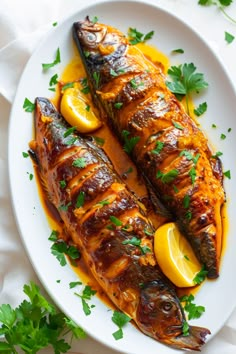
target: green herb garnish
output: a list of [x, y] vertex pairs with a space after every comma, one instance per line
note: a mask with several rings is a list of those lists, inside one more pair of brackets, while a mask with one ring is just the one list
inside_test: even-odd
[[127, 245], [127, 244], [135, 246], [139, 248], [142, 254], [145, 254], [151, 251], [149, 247], [145, 246], [141, 246], [141, 239], [137, 238], [138, 237], [135, 237], [135, 236], [130, 239], [129, 239], [122, 241], [122, 244]]
[[83, 310], [86, 316], [87, 316], [91, 314], [91, 308], [95, 307], [95, 305], [90, 305], [87, 301], [87, 300], [91, 300], [91, 297], [96, 294], [97, 291], [92, 289], [89, 285], [86, 285], [84, 289], [83, 290], [82, 294], [74, 293], [76, 296], [80, 297], [82, 302]]
[[65, 241], [61, 240], [60, 240], [56, 242], [51, 246], [51, 253], [56, 257], [62, 267], [66, 265], [66, 260], [65, 255], [67, 255], [73, 260], [78, 259], [80, 256], [80, 254], [78, 250], [75, 246], [68, 245]]
[[74, 133], [75, 130], [77, 129], [76, 126], [74, 126], [69, 128], [68, 128], [63, 135], [64, 138], [69, 136]]
[[128, 33], [129, 43], [133, 45], [135, 45], [139, 43], [142, 43], [152, 38], [154, 34], [154, 31], [151, 31], [149, 32], [145, 35], [137, 30], [136, 28], [129, 28]]
[[199, 285], [200, 284], [204, 281], [208, 273], [208, 272], [205, 267], [204, 265], [201, 270], [197, 273], [193, 280], [194, 283]]
[[23, 106], [23, 109], [27, 112], [33, 112], [35, 108], [35, 104], [31, 102], [28, 98], [25, 98]]
[[171, 77], [172, 81], [167, 81], [166, 84], [170, 91], [177, 95], [180, 95], [181, 97], [186, 96], [186, 101], [187, 111], [189, 115], [189, 102], [188, 104], [190, 93], [194, 91], [198, 92], [208, 86], [208, 83], [206, 82], [202, 73], [196, 73], [196, 66], [192, 63], [185, 63], [182, 65], [169, 67], [171, 68], [168, 71], [169, 76]]
[[110, 216], [110, 220], [115, 226], [119, 226], [118, 227], [123, 225], [122, 221], [117, 218], [114, 216]]
[[72, 166], [79, 168], [83, 168], [87, 165], [86, 162], [85, 158], [81, 157], [76, 159], [75, 159], [72, 164]]
[[204, 103], [199, 104], [199, 106], [195, 109], [194, 110], [195, 115], [198, 117], [199, 117], [204, 114], [207, 110], [207, 102], [202, 102]]
[[123, 338], [123, 329], [122, 329], [129, 321], [130, 323], [131, 318], [125, 314], [119, 311], [116, 311], [116, 309], [113, 313], [112, 320], [118, 327], [119, 329], [115, 332], [112, 334], [115, 339], [118, 340]]
[[162, 150], [164, 146], [164, 143], [160, 141], [157, 141], [156, 144], [155, 150], [154, 148], [151, 152], [151, 153], [156, 154], [160, 154], [160, 153]]
[[225, 31], [225, 41], [229, 44], [233, 42], [235, 38], [235, 36], [231, 34], [230, 33]]
[[76, 208], [79, 208], [83, 206], [84, 205], [85, 197], [85, 192], [81, 191], [80, 192], [77, 198], [76, 203]]
[[24, 300], [15, 310], [8, 304], [1, 305], [0, 310], [0, 322], [2, 322], [1, 333], [5, 337], [0, 344], [0, 352], [7, 354], [15, 354], [21, 351], [33, 354], [48, 346], [52, 346], [55, 353], [66, 353], [72, 346], [64, 340], [63, 336], [69, 332], [72, 332], [72, 337], [79, 338], [85, 338], [85, 332], [79, 327], [63, 313], [58, 311], [41, 293], [39, 288], [32, 280], [29, 285], [24, 285], [23, 291], [27, 296], [29, 300]]
[[116, 102], [115, 104], [114, 102], [114, 107], [117, 109], [121, 109], [123, 105], [123, 103], [121, 102]]
[[168, 172], [164, 174], [160, 171], [157, 172], [156, 178], [158, 179], [160, 178], [163, 183], [166, 184], [173, 182], [178, 175], [179, 173], [179, 171], [175, 169], [173, 169]]
[[224, 176], [228, 178], [229, 179], [231, 179], [231, 174], [230, 170], [226, 170], [228, 171], [223, 172]]
[[56, 52], [56, 56], [55, 60], [51, 63], [46, 64], [42, 64], [42, 66], [43, 70], [47, 70], [52, 67], [56, 65], [61, 62], [60, 53], [59, 47]]
[[184, 53], [184, 50], [180, 48], [179, 48], [172, 50], [171, 53], [175, 53], [182, 54]]
[[200, 5], [205, 6], [209, 6], [214, 5], [218, 7], [219, 9], [224, 15], [228, 20], [234, 23], [236, 23], [236, 20], [234, 19], [226, 13], [225, 8], [226, 7], [227, 7], [231, 4], [233, 0], [199, 0], [198, 3]]
[[138, 142], [140, 139], [140, 137], [139, 136], [135, 137], [131, 137], [129, 140], [128, 136], [130, 135], [130, 132], [126, 130], [123, 130], [122, 132], [122, 136], [125, 142], [124, 145], [124, 151], [125, 151], [129, 154], [131, 153], [135, 146]]
[[201, 316], [205, 311], [205, 307], [201, 306], [198, 306], [195, 304], [193, 302], [195, 298], [194, 297], [191, 293], [188, 297], [188, 295], [185, 295], [180, 298], [180, 302], [181, 302], [185, 303], [184, 308], [184, 309], [188, 314], [188, 320], [200, 318]]

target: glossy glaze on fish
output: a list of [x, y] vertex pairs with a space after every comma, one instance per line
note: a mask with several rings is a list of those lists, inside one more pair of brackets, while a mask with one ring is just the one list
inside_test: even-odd
[[127, 144], [133, 143], [129, 152], [133, 160], [164, 204], [169, 209], [180, 228], [190, 242], [200, 262], [205, 265], [209, 278], [216, 278], [219, 274], [219, 269], [222, 239], [222, 206], [225, 199], [221, 163], [218, 158], [213, 158], [206, 137], [186, 113], [182, 105], [168, 89], [165, 84], [166, 79], [161, 68], [154, 65], [134, 46], [130, 45], [124, 34], [113, 28], [102, 24], [90, 22], [89, 17], [85, 21], [75, 22], [73, 30], [74, 37], [86, 67], [95, 101], [100, 108], [101, 116], [106, 119], [120, 139], [127, 151]]
[[[98, 282], [115, 305], [133, 319], [142, 332], [163, 343], [177, 348], [199, 350], [204, 342], [209, 330], [203, 328], [190, 326], [188, 336], [183, 336], [183, 326], [186, 320], [174, 287], [162, 273], [156, 262], [153, 252], [152, 226], [148, 220], [143, 209], [114, 171], [110, 162], [104, 153], [90, 138], [82, 137], [71, 129], [49, 100], [42, 98], [36, 98], [35, 125], [35, 140], [31, 142], [30, 147], [41, 182], [50, 200], [58, 211], [64, 224], [64, 228], [72, 241], [80, 250], [85, 262]], [[134, 238], [136, 243], [132, 242]]]

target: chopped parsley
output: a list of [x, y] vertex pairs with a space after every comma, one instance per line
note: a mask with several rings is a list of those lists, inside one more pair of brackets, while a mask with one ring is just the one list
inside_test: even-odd
[[116, 311], [116, 309], [113, 313], [112, 320], [118, 327], [119, 329], [115, 332], [112, 334], [116, 341], [123, 338], [123, 329], [122, 329], [129, 321], [130, 323], [131, 318], [125, 314], [119, 311]]
[[52, 76], [49, 82], [49, 85], [50, 87], [56, 85], [58, 82], [58, 74], [56, 74]]
[[76, 159], [75, 159], [72, 164], [72, 166], [79, 168], [83, 168], [87, 165], [85, 159], [86, 158], [81, 157]]
[[123, 130], [122, 132], [122, 136], [125, 142], [123, 147], [124, 151], [126, 151], [129, 155], [132, 152], [135, 146], [138, 142], [140, 139], [140, 137], [139, 136], [135, 137], [131, 137], [129, 140], [128, 136], [130, 135], [130, 132], [126, 130]]
[[220, 137], [222, 139], [220, 140], [225, 140], [226, 139], [226, 135], [222, 133]]
[[164, 142], [158, 141], [156, 141], [156, 145], [155, 149], [152, 150], [151, 153], [156, 154], [160, 154], [160, 153], [162, 150], [164, 146]]
[[57, 230], [52, 230], [52, 231], [48, 239], [49, 240], [54, 242], [58, 240], [58, 236], [59, 234]]
[[88, 80], [87, 78], [83, 78], [81, 81], [81, 84], [83, 88], [81, 90], [82, 93], [87, 94], [90, 92], [90, 89], [88, 85]]
[[56, 242], [51, 246], [51, 252], [56, 258], [59, 262], [61, 266], [65, 266], [66, 264], [66, 260], [65, 255], [67, 255], [73, 260], [75, 260], [79, 258], [80, 257], [80, 253], [78, 249], [74, 246], [68, 245], [65, 241], [61, 240], [60, 240]]
[[208, 272], [205, 267], [204, 265], [201, 270], [197, 273], [193, 280], [194, 283], [198, 285], [202, 283], [205, 279], [208, 273]]
[[64, 142], [64, 144], [70, 146], [68, 145], [73, 145], [78, 139], [78, 137], [76, 136], [74, 136], [68, 139], [68, 140]]
[[235, 38], [235, 36], [231, 34], [230, 33], [225, 31], [225, 41], [229, 44], [233, 42]]
[[132, 45], [136, 45], [136, 44], [145, 42], [153, 37], [154, 33], [154, 31], [151, 31], [146, 34], [146, 35], [142, 33], [135, 28], [129, 28], [128, 33], [129, 43]]
[[187, 322], [188, 321], [184, 321], [183, 323], [182, 330], [183, 336], [189, 336], [189, 326]]
[[74, 288], [79, 285], [82, 285], [82, 282], [78, 281], [74, 281], [76, 282], [71, 282], [69, 283], [69, 287], [70, 289]]
[[31, 102], [28, 98], [25, 98], [23, 105], [23, 109], [27, 112], [33, 112], [35, 108], [35, 104]]
[[146, 246], [141, 246], [141, 239], [137, 238], [138, 237], [135, 237], [135, 236], [130, 239], [129, 239], [122, 241], [122, 244], [127, 245], [127, 244], [130, 245], [137, 246], [140, 250], [142, 254], [147, 254], [145, 253], [151, 252], [150, 248]]
[[231, 179], [231, 174], [230, 170], [228, 170], [223, 173], [225, 177], [228, 177], [226, 178]]
[[119, 226], [118, 227], [123, 225], [122, 221], [117, 218], [114, 216], [110, 216], [110, 220], [115, 226]]
[[93, 138], [98, 145], [103, 146], [105, 142], [106, 141], [102, 138], [97, 136], [93, 136]]
[[68, 211], [69, 206], [73, 203], [69, 202], [67, 204], [63, 204], [58, 207], [58, 210], [61, 211]]
[[178, 123], [173, 120], [172, 121], [172, 122], [175, 128], [179, 129], [180, 130], [184, 130], [184, 127]]
[[79, 208], [83, 206], [84, 205], [85, 197], [85, 192], [81, 191], [80, 192], [77, 198], [76, 203], [76, 208]]
[[93, 73], [93, 78], [95, 82], [95, 88], [97, 89], [99, 86], [100, 77], [100, 73], [96, 72]]
[[216, 158], [222, 156], [223, 154], [221, 151], [217, 151], [214, 155], [210, 156], [213, 158]]
[[94, 305], [90, 305], [87, 301], [87, 300], [91, 300], [92, 296], [96, 294], [97, 291], [92, 289], [89, 285], [86, 285], [83, 290], [82, 294], [74, 293], [76, 296], [80, 297], [82, 302], [83, 310], [86, 316], [90, 315], [91, 313], [91, 308], [93, 308], [96, 306]]
[[22, 156], [25, 158], [28, 158], [29, 156], [29, 154], [25, 152], [22, 152]]
[[135, 78], [133, 79], [131, 79], [130, 82], [131, 86], [133, 89], [137, 89], [139, 87], [144, 85], [144, 83], [143, 82], [139, 82], [139, 84]]
[[194, 299], [195, 299], [193, 295], [191, 294], [189, 295], [185, 295], [180, 298], [180, 302], [181, 302], [185, 303], [184, 308], [184, 309], [188, 314], [188, 320], [200, 318], [201, 316], [205, 311], [205, 307], [201, 306], [199, 306], [193, 303]]
[[68, 128], [63, 135], [64, 138], [69, 136], [77, 129], [76, 126], [74, 126], [69, 128]]
[[204, 88], [208, 87], [208, 83], [206, 82], [202, 73], [196, 73], [196, 66], [192, 63], [184, 63], [183, 65], [175, 66], [171, 66], [168, 70], [168, 74], [173, 81], [166, 81], [166, 84], [170, 91], [177, 95], [177, 98], [185, 96], [186, 100], [187, 111], [189, 114], [189, 107], [188, 102], [190, 93], [194, 91], [194, 92], [198, 92]]
[[69, 82], [65, 84], [64, 84], [61, 89], [63, 91], [64, 91], [69, 88], [73, 88], [74, 86], [74, 82]]
[[121, 109], [123, 105], [123, 103], [121, 102], [116, 102], [115, 104], [114, 102], [114, 107], [117, 109]]
[[44, 64], [43, 62], [42, 66], [43, 70], [45, 70], [45, 71], [61, 62], [60, 53], [60, 49], [58, 48], [56, 52], [56, 56], [55, 60], [51, 63]]
[[92, 20], [93, 25], [94, 24], [98, 22], [98, 17], [96, 16], [94, 16]]
[[110, 201], [106, 199], [101, 201], [100, 201], [96, 204], [98, 204], [102, 206], [109, 205], [110, 203]]
[[204, 114], [207, 110], [207, 102], [202, 102], [204, 103], [199, 104], [199, 106], [195, 109], [194, 110], [195, 115], [198, 117], [199, 117]]
[[183, 201], [183, 206], [185, 209], [189, 208], [190, 203], [190, 199], [191, 199], [189, 195], [185, 195]]
[[184, 50], [182, 48], [179, 48], [172, 50], [171, 53], [175, 53], [182, 54], [184, 53]]
[[160, 171], [157, 172], [156, 177], [158, 179], [160, 178], [163, 183], [166, 184], [173, 182], [175, 180], [179, 173], [179, 171], [175, 169], [173, 169], [164, 174]]

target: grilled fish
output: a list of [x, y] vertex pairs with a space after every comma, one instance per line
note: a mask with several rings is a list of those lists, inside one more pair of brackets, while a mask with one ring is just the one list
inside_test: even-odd
[[100, 109], [102, 118], [105, 119], [119, 137], [124, 147], [152, 187], [156, 194], [172, 214], [182, 232], [190, 242], [198, 258], [208, 272], [208, 278], [218, 278], [222, 241], [222, 206], [225, 200], [221, 163], [218, 158], [213, 157], [206, 138], [203, 133], [185, 111], [182, 105], [165, 85], [166, 78], [161, 67], [153, 64], [146, 58], [136, 46], [130, 45], [128, 39], [120, 31], [107, 25], [91, 22], [88, 17], [84, 21], [76, 22], [73, 27], [73, 35], [85, 65], [95, 101]]
[[142, 332], [165, 344], [178, 348], [199, 350], [204, 342], [206, 335], [210, 333], [208, 329], [199, 327], [189, 326], [189, 335], [183, 335], [183, 325], [187, 322], [174, 287], [162, 273], [158, 266], [153, 253], [153, 240], [150, 235], [153, 231], [152, 225], [148, 220], [143, 209], [115, 172], [108, 158], [100, 148], [88, 137], [82, 137], [71, 128], [49, 100], [45, 98], [37, 98], [35, 114], [35, 139], [30, 143], [31, 151], [40, 179], [49, 199], [58, 211], [67, 233], [71, 238], [72, 242], [80, 249], [85, 262], [98, 282], [116, 306], [133, 319]]

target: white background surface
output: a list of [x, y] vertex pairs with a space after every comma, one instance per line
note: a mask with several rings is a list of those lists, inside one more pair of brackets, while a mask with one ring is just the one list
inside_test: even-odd
[[[13, 306], [17, 306], [24, 296], [22, 292], [23, 285], [33, 278], [37, 282], [37, 278], [28, 260], [16, 228], [9, 197], [8, 175], [7, 168], [7, 134], [10, 109], [18, 82], [23, 69], [34, 48], [36, 48], [39, 41], [52, 26], [53, 22], [60, 22], [66, 17], [84, 6], [81, 1], [75, 0], [66, 1], [61, 0], [49, 1], [45, 0], [35, 1], [0, 0], [0, 105], [1, 109], [0, 120], [0, 303], [9, 303]], [[236, 66], [235, 62], [236, 52], [236, 40], [229, 45], [224, 41], [224, 32], [228, 31], [236, 36], [236, 25], [231, 23], [213, 6], [208, 8], [199, 6], [195, 0], [157, 0], [150, 1], [171, 11], [189, 24], [202, 35], [209, 44], [217, 51], [234, 82], [236, 82]], [[223, 328], [214, 339], [207, 344], [202, 352], [209, 354], [214, 353], [231, 354], [236, 353], [236, 310]], [[89, 338], [80, 342], [74, 343], [72, 352], [85, 354], [111, 354], [116, 353]], [[236, 17], [236, 4], [232, 4], [227, 10], [232, 17]], [[96, 1], [87, 0], [85, 4], [92, 4]], [[44, 349], [43, 353], [51, 353]]]

